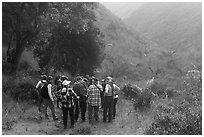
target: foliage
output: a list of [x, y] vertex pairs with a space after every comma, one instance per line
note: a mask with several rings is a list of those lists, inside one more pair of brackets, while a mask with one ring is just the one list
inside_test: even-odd
[[184, 88], [180, 95], [175, 97], [170, 100], [163, 100], [165, 101], [158, 100], [154, 102], [152, 106], [154, 106], [153, 111], [154, 117], [154, 121], [146, 132], [146, 134], [172, 134], [176, 135], [180, 134], [185, 135], [183, 134], [194, 135], [201, 135], [202, 133], [202, 96], [201, 98], [202, 91], [201, 76], [201, 72], [198, 70], [194, 69], [187, 72], [183, 80], [184, 80]]
[[101, 46], [104, 46], [101, 38], [101, 34], [98, 28], [97, 28], [92, 24], [96, 19], [92, 8], [96, 7], [98, 5], [95, 3], [72, 3], [53, 3], [49, 5], [50, 7], [43, 19], [44, 21], [49, 27], [44, 30], [38, 37], [33, 45], [35, 50], [36, 57], [39, 57], [39, 63], [41, 68], [46, 67], [49, 69], [52, 66], [54, 69], [62, 71], [68, 71], [72, 73], [92, 73], [95, 69], [95, 68], [99, 66], [101, 61]]
[[[7, 34], [8, 35], [4, 35], [3, 40], [4, 42], [8, 39], [7, 43], [9, 43], [7, 55], [12, 60], [9, 62], [13, 64], [12, 71], [16, 71], [17, 70], [21, 55], [25, 48], [26, 47], [28, 46], [30, 41], [37, 36], [37, 35], [40, 31], [41, 25], [41, 21], [40, 19], [47, 6], [47, 4], [42, 2], [43, 3], [31, 2], [19, 2], [15, 3], [9, 2], [4, 2], [2, 5], [2, 18], [3, 32]], [[16, 42], [15, 43], [13, 50], [10, 50], [11, 48], [12, 41]]]
[[9, 93], [12, 98], [15, 98], [13, 99], [19, 102], [26, 101], [32, 101], [32, 103], [36, 103], [37, 99], [37, 92], [35, 90], [33, 85], [29, 83], [20, 83], [19, 86], [14, 87], [15, 90], [10, 90], [10, 92]]
[[124, 93], [124, 95], [133, 101], [135, 111], [136, 110], [138, 110], [138, 112], [142, 112], [148, 109], [151, 105], [151, 101], [153, 100], [153, 96], [150, 90], [148, 89], [142, 89], [137, 86], [134, 86], [134, 87], [129, 84], [127, 85], [125, 85], [122, 90]]

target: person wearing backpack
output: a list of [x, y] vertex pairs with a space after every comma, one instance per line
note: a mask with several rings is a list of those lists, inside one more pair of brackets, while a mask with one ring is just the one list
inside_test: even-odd
[[88, 94], [88, 101], [87, 99], [88, 106], [89, 120], [89, 124], [93, 124], [93, 119], [92, 121], [93, 114], [93, 110], [94, 112], [94, 117], [96, 122], [98, 122], [99, 118], [99, 108], [101, 104], [101, 100], [99, 87], [97, 87], [97, 80], [94, 78], [93, 77], [92, 84], [89, 86], [87, 96]]
[[52, 76], [49, 76], [46, 84], [44, 84], [44, 87], [43, 85], [41, 95], [43, 99], [44, 109], [45, 118], [48, 119], [49, 119], [47, 112], [47, 108], [49, 107], [51, 111], [53, 118], [53, 120], [58, 120], [58, 119], [55, 114], [54, 101], [54, 99], [52, 93], [52, 80], [53, 80]]
[[43, 85], [47, 83], [47, 79], [46, 81], [47, 77], [46, 75], [41, 75], [41, 80], [37, 83], [36, 87], [38, 96], [38, 104], [37, 102], [38, 106], [38, 108], [39, 112], [43, 111], [41, 109], [42, 102], [43, 100], [42, 99], [41, 92]]
[[76, 94], [70, 86], [71, 81], [65, 80], [64, 80], [62, 84], [63, 86], [62, 91], [61, 89], [60, 100], [62, 106], [61, 107], [63, 115], [63, 121], [64, 129], [67, 129], [67, 123], [68, 113], [69, 111], [70, 121], [71, 123], [70, 128], [74, 128], [74, 98], [77, 98], [77, 95]]
[[107, 122], [106, 121], [108, 115], [108, 122], [111, 122], [112, 121], [113, 109], [113, 102], [114, 90], [113, 92], [114, 87], [113, 89], [112, 77], [107, 77], [107, 83], [105, 87], [104, 98], [104, 104], [103, 108], [104, 106], [103, 115], [103, 122]]

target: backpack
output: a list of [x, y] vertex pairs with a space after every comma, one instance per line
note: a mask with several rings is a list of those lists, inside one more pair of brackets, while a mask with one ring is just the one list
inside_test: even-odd
[[49, 99], [48, 89], [47, 85], [48, 87], [48, 83], [46, 83], [42, 86], [41, 91], [41, 96], [44, 98]]
[[73, 96], [69, 88], [66, 88], [66, 92], [61, 92], [60, 101], [62, 103], [62, 107], [69, 108], [73, 106], [74, 104], [73, 100]]

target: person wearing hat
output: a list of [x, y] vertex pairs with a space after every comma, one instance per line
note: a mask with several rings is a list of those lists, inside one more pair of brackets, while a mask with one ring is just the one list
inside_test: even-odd
[[43, 102], [42, 98], [41, 93], [40, 93], [42, 89], [43, 85], [47, 83], [47, 79], [46, 81], [47, 77], [46, 75], [41, 75], [41, 80], [37, 83], [36, 87], [38, 95], [38, 108], [39, 112], [43, 111], [41, 110], [42, 100]]
[[100, 89], [101, 90], [103, 90], [98, 88], [100, 87], [97, 87], [97, 79], [93, 78], [95, 79], [92, 79], [92, 84], [89, 86], [87, 95], [88, 97], [87, 104], [88, 102], [88, 107], [89, 119], [89, 123], [92, 124], [93, 124], [93, 118], [92, 120], [93, 115], [93, 111], [94, 111], [94, 115], [95, 121], [98, 121], [99, 120], [99, 116], [98, 114], [100, 105], [101, 105]]
[[48, 119], [49, 119], [47, 112], [47, 108], [49, 107], [51, 111], [53, 118], [53, 120], [58, 120], [58, 119], [55, 114], [54, 101], [54, 99], [52, 93], [52, 80], [53, 80], [52, 76], [49, 76], [47, 80], [47, 83], [43, 85], [45, 86], [42, 87], [42, 90], [41, 95], [43, 99], [44, 109], [45, 118]]
[[103, 108], [104, 106], [103, 115], [103, 122], [107, 122], [106, 121], [108, 115], [108, 122], [111, 122], [112, 121], [113, 111], [113, 102], [114, 90], [112, 81], [112, 77], [107, 77], [106, 79], [106, 83], [107, 83], [105, 87], [104, 98], [104, 104]]
[[70, 121], [71, 123], [70, 128], [74, 128], [74, 100], [72, 99], [77, 98], [77, 95], [76, 94], [72, 89], [70, 85], [71, 81], [65, 80], [64, 80], [62, 84], [63, 87], [61, 91], [60, 97], [61, 107], [63, 115], [63, 121], [64, 129], [67, 129], [67, 123], [68, 113], [69, 111]]

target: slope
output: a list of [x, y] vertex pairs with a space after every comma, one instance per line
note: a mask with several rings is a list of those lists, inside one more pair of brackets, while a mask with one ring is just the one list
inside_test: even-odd
[[137, 31], [141, 32], [144, 35], [150, 38], [159, 45], [160, 48], [166, 49], [170, 51], [178, 53], [180, 57], [187, 58], [189, 62], [193, 63], [194, 62], [199, 62], [201, 65], [201, 59], [202, 51], [201, 53], [202, 43], [202, 3], [147, 3], [143, 5], [128, 17], [125, 20], [126, 23], [131, 26]]

